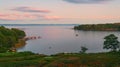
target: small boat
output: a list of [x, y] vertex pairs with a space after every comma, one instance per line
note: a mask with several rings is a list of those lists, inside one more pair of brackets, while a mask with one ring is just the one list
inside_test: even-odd
[[52, 47], [49, 47], [50, 50]]
[[78, 36], [78, 34], [75, 35]]

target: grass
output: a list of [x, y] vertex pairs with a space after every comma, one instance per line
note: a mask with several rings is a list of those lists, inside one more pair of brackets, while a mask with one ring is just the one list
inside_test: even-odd
[[54, 55], [49, 56], [36, 54], [29, 52], [19, 52], [13, 53], [7, 52], [9, 53], [0, 53], [0, 67], [120, 67], [120, 54], [119, 52], [113, 53], [92, 53], [86, 54], [72, 53], [68, 53], [66, 54], [62, 53]]

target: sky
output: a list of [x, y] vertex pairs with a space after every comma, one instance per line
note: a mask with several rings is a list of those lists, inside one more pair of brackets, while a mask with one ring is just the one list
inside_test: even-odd
[[91, 24], [108, 23], [116, 23], [120, 22], [120, 0], [0, 0], [0, 24]]

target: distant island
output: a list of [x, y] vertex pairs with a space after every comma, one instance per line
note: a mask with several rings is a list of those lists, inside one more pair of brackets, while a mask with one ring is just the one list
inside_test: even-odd
[[74, 27], [75, 30], [79, 30], [90, 31], [120, 31], [120, 23], [110, 23], [108, 24], [86, 24], [75, 26]]

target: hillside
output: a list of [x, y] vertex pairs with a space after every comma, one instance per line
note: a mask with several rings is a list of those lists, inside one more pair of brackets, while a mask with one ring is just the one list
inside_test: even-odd
[[16, 53], [0, 53], [0, 67], [120, 67], [120, 61], [119, 63], [120, 57], [120, 53], [92, 53], [86, 54], [72, 53], [68, 53], [64, 54], [64, 53], [48, 56], [44, 55], [36, 54], [29, 52], [20, 52]]

